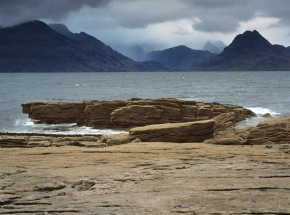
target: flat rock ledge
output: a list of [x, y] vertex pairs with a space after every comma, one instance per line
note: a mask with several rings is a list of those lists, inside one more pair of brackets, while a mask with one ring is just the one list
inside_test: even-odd
[[230, 146], [199, 143], [189, 143], [133, 142], [133, 143], [103, 148], [88, 148], [72, 146], [54, 147], [12, 148], [0, 148], [0, 214], [28, 214], [43, 215], [62, 214], [66, 215], [79, 214], [184, 214], [263, 214], [290, 215], [290, 157], [281, 150], [260, 145]]

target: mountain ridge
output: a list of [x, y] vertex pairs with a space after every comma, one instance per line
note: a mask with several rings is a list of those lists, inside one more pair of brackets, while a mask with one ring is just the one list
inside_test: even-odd
[[[271, 70], [269, 71], [284, 70], [290, 70], [290, 57], [284, 53], [288, 53], [288, 49], [282, 46], [277, 46], [273, 45], [261, 35], [258, 31], [254, 30], [255, 31], [246, 31], [242, 34], [237, 35], [234, 39], [232, 43], [224, 49], [225, 50], [209, 61], [202, 64], [197, 68], [198, 70], [215, 71], [264, 71]], [[284, 52], [282, 50], [283, 48]]]
[[174, 68], [185, 69], [183, 70], [188, 70], [199, 65], [199, 64], [203, 63], [207, 61], [216, 55], [216, 54], [208, 52], [210, 51], [195, 50], [183, 45], [179, 45], [179, 46], [174, 47], [160, 51], [154, 51], [147, 54], [147, 59], [156, 60], [167, 66]]
[[[220, 54], [214, 54], [207, 51], [195, 50], [183, 45], [147, 53], [140, 47], [136, 47], [136, 53], [142, 52], [146, 61], [142, 62], [137, 62], [121, 54], [102, 42], [96, 38], [84, 32], [76, 33], [72, 33], [65, 25], [59, 24], [54, 24], [48, 25], [38, 20], [11, 27], [0, 28], [0, 72], [111, 72], [146, 71], [256, 71], [278, 71], [276, 70], [290, 71], [290, 47], [286, 47], [276, 44], [273, 45], [257, 31], [247, 31], [236, 36], [230, 45], [224, 48]], [[222, 47], [224, 44], [221, 42], [218, 44]]]
[[18, 25], [13, 27], [5, 28], [0, 28], [0, 71], [3, 72], [96, 72], [112, 72], [135, 71], [150, 71], [154, 70], [165, 71], [173, 69], [167, 67], [156, 61], [142, 63], [136, 62], [120, 54], [93, 37], [83, 32], [75, 36], [79, 39], [70, 38], [55, 31], [43, 22], [37, 20]]

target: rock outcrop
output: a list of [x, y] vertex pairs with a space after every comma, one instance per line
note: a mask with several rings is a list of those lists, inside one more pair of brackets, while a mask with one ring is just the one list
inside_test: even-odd
[[129, 135], [137, 138], [145, 142], [177, 142], [181, 143], [190, 142], [202, 142], [207, 139], [213, 138], [215, 129], [215, 120], [204, 120], [202, 121], [191, 122], [181, 123], [170, 123], [155, 125], [150, 125], [142, 127], [137, 127], [130, 130]]
[[290, 141], [290, 116], [284, 116], [282, 117], [269, 119], [261, 122], [254, 128], [250, 131], [247, 138], [248, 140], [248, 144], [264, 144], [268, 142], [270, 142], [278, 144], [282, 144], [289, 143]]
[[[236, 129], [230, 126], [225, 128], [225, 125], [230, 125], [231, 124], [230, 120], [229, 122], [220, 123], [223, 121], [217, 119], [221, 119], [224, 114], [216, 117], [216, 126], [215, 138], [208, 140], [209, 143], [225, 145], [258, 145], [277, 144], [282, 145], [290, 143], [290, 116], [284, 116], [277, 118], [271, 118], [261, 122], [255, 127], [251, 127], [244, 129]], [[224, 129], [219, 130], [220, 125]], [[230, 113], [227, 117], [229, 118]]]
[[98, 136], [89, 135], [85, 136], [80, 136], [82, 135], [77, 136], [69, 135], [70, 136], [58, 135], [36, 134], [0, 134], [0, 148], [23, 148], [46, 147], [53, 147], [70, 146], [74, 146], [94, 148], [101, 148], [107, 146], [107, 144], [101, 141], [100, 135]]
[[23, 113], [27, 113], [31, 119], [38, 123], [56, 124], [63, 123], [76, 123], [79, 125], [85, 125], [97, 128], [119, 128], [128, 129], [139, 126], [144, 126], [153, 124], [174, 123], [190, 122], [213, 119], [213, 118], [225, 113], [234, 113], [235, 120], [231, 121], [234, 123], [245, 119], [246, 117], [255, 116], [253, 112], [240, 106], [232, 105], [224, 105], [217, 103], [208, 103], [192, 101], [184, 101], [171, 98], [163, 98], [161, 99], [132, 99], [124, 101], [119, 100], [111, 101], [88, 101], [72, 103], [52, 103], [38, 102], [22, 104], [23, 109]]

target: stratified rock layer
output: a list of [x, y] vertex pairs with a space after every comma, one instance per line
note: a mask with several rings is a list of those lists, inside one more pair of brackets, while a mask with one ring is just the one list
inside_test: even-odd
[[284, 116], [282, 117], [269, 119], [261, 122], [254, 128], [249, 132], [248, 137], [248, 143], [251, 144], [261, 144], [269, 142], [280, 144], [290, 143], [290, 116]]
[[124, 101], [119, 100], [111, 101], [88, 101], [76, 103], [46, 103], [38, 102], [22, 104], [23, 112], [29, 114], [29, 117], [37, 123], [57, 124], [62, 123], [76, 123], [79, 125], [85, 125], [97, 128], [123, 128], [127, 129], [139, 126], [144, 126], [153, 124], [174, 123], [191, 122], [195, 121], [208, 120], [225, 113], [233, 113], [234, 117], [233, 121], [237, 122], [243, 120], [247, 117], [256, 115], [251, 111], [240, 106], [232, 105], [224, 105], [217, 103], [207, 103], [191, 101], [184, 101], [171, 98], [164, 98], [162, 99], [132, 99]]
[[202, 121], [191, 122], [181, 123], [170, 123], [155, 125], [150, 125], [142, 127], [137, 127], [130, 130], [129, 135], [138, 138], [142, 141], [147, 142], [178, 142], [182, 143], [189, 142], [202, 142], [207, 139], [213, 138], [215, 129], [215, 120], [204, 120]]

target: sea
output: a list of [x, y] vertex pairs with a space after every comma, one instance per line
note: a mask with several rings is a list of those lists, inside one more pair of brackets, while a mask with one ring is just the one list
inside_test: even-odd
[[273, 117], [278, 117], [284, 115], [290, 115], [290, 71], [265, 71], [263, 72], [136, 72], [132, 72], [64, 73], [0, 73], [0, 133], [33, 133], [66, 135], [105, 134], [120, 133], [125, 131], [107, 129], [101, 130], [83, 126], [79, 128], [75, 123], [69, 124], [52, 125], [42, 124], [34, 124], [32, 120], [28, 118], [27, 114], [23, 114], [21, 104], [31, 102], [75, 102], [87, 100], [124, 100], [132, 98], [162, 98], [169, 97], [184, 100], [188, 100], [208, 102], [217, 102], [223, 104], [235, 104], [253, 110], [258, 116], [250, 118], [238, 124], [236, 128], [242, 128], [256, 125], [259, 122], [265, 119], [261, 116], [266, 113], [270, 113]]

